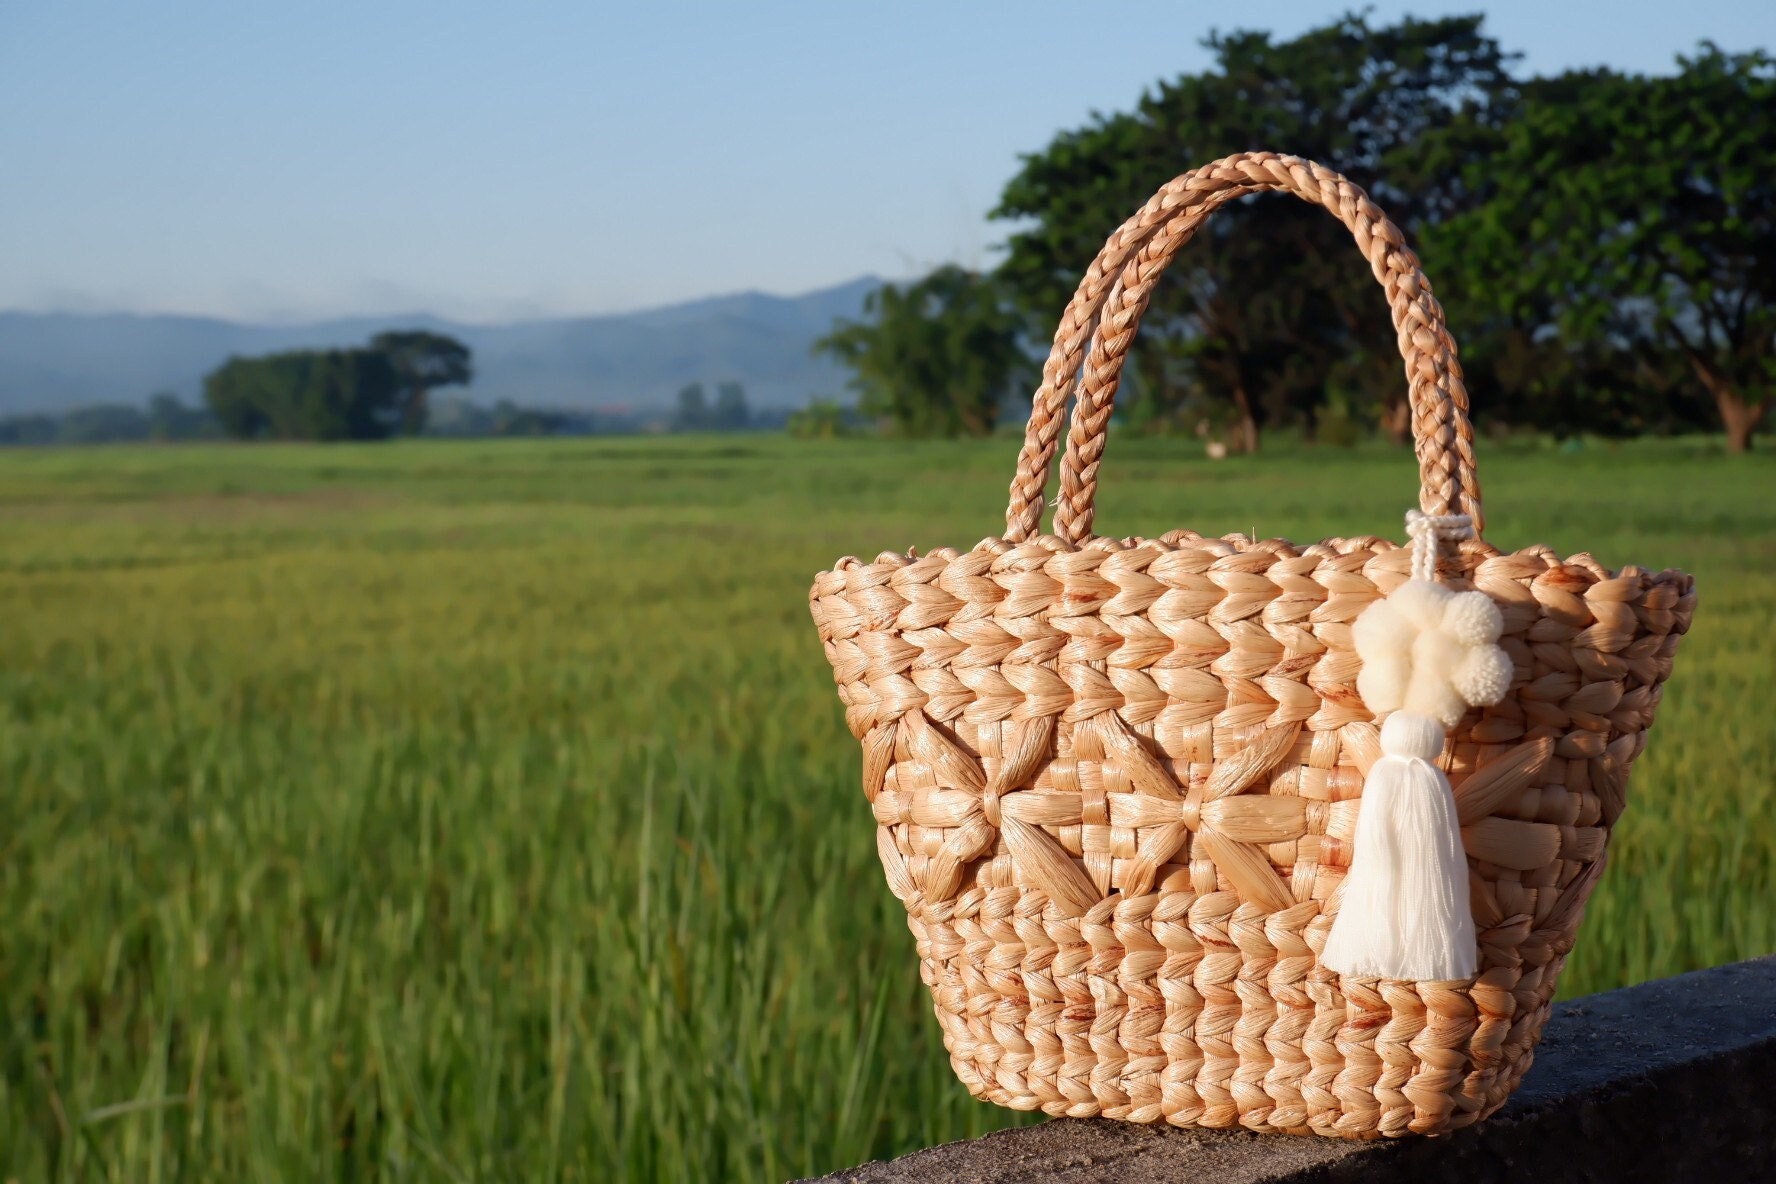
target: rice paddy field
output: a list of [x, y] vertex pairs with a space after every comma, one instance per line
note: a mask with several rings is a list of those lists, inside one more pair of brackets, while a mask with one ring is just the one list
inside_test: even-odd
[[[0, 1180], [149, 1182], [181, 1180], [784, 1180], [1028, 1120], [972, 1102], [950, 1075], [899, 906], [882, 883], [852, 741], [806, 611], [810, 576], [844, 554], [970, 544], [999, 529], [1016, 442], [930, 443], [713, 438], [92, 449], [0, 452]], [[1700, 439], [1559, 450], [1525, 441], [1488, 445], [1481, 454], [1493, 540], [1694, 571], [1701, 600], [1562, 991], [1569, 997], [1776, 949], [1776, 456], [1727, 457]], [[1294, 537], [1399, 532], [1416, 476], [1405, 452], [1291, 447], [1215, 463], [1184, 441], [1116, 439], [1106, 465], [1101, 527], [1118, 534], [1190, 528]]]

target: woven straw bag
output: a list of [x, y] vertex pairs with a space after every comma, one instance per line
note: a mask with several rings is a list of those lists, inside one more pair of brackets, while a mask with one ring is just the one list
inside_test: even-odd
[[[1474, 537], [1441, 557], [1442, 582], [1483, 592], [1499, 607], [1513, 678], [1502, 702], [1469, 712], [1450, 732], [1440, 762], [1454, 788], [1479, 949], [1472, 979], [1432, 982], [1342, 978], [1318, 961], [1341, 898], [1366, 771], [1377, 758], [1378, 723], [1357, 692], [1352, 619], [1409, 577], [1409, 550], [1375, 537], [1331, 539], [1309, 546], [1174, 531], [1154, 540], [1091, 534], [1096, 476], [1121, 364], [1161, 270], [1211, 211], [1241, 195], [1278, 189], [1326, 207], [1350, 229], [1386, 291], [1407, 370], [1423, 512], [1482, 520], [1465, 389], [1440, 307], [1396, 227], [1346, 178], [1299, 158], [1247, 153], [1174, 179], [1109, 238], [1064, 313], [1036, 395], [1011, 494], [1006, 533], [968, 550], [844, 559], [814, 582], [811, 609], [863, 757], [863, 780], [890, 889], [904, 904], [954, 1069], [977, 1098], [1059, 1115], [1352, 1137], [1448, 1132], [1497, 1110], [1527, 1069], [1655, 709], [1695, 603], [1692, 579], [1679, 571], [1607, 570], [1586, 554], [1564, 560], [1542, 545], [1504, 554]], [[1052, 536], [1036, 533], [1068, 394], [1076, 395]]]

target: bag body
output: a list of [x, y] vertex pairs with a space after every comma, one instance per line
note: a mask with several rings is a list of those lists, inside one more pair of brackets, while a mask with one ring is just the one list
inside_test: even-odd
[[[1439, 1133], [1473, 1123], [1500, 1107], [1528, 1067], [1614, 824], [1696, 596], [1683, 572], [1609, 571], [1584, 554], [1564, 560], [1543, 546], [1503, 554], [1475, 537], [1444, 556], [1435, 575], [1451, 588], [1480, 590], [1498, 607], [1513, 677], [1504, 697], [1451, 727], [1439, 762], [1454, 789], [1479, 948], [1475, 976], [1433, 983], [1339, 976], [1318, 959], [1340, 904], [1367, 773], [1379, 755], [1378, 722], [1359, 694], [1351, 622], [1410, 576], [1411, 552], [1374, 536], [1306, 545], [1171, 532], [1155, 540], [1091, 535], [1097, 471], [1121, 362], [1161, 270], [1213, 208], [1243, 194], [1277, 188], [1326, 206], [1350, 227], [1389, 297], [1408, 376], [1425, 514], [1462, 515], [1483, 527], [1461, 374], [1437, 304], [1397, 229], [1345, 178], [1298, 158], [1245, 153], [1178, 177], [1111, 236], [1061, 319], [1014, 478], [1006, 533], [967, 550], [845, 559], [815, 580], [810, 605], [853, 732], [863, 744], [863, 779], [889, 887], [904, 904], [954, 1069], [977, 1098], [1046, 1114], [1354, 1137]], [[1053, 534], [1036, 534], [1068, 396], [1074, 403]]]

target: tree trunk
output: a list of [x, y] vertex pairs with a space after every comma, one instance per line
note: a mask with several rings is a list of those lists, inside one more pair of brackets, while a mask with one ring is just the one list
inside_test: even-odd
[[963, 433], [967, 436], [977, 438], [991, 436], [996, 426], [996, 415], [977, 407], [967, 407], [961, 414]]
[[1768, 409], [1768, 402], [1750, 403], [1727, 377], [1703, 359], [1692, 352], [1690, 360], [1699, 380], [1713, 398], [1726, 435], [1726, 447], [1729, 454], [1742, 454], [1750, 449], [1754, 435], [1762, 424]]
[[1716, 395], [1716, 402], [1726, 430], [1728, 453], [1743, 453], [1749, 451], [1754, 435], [1763, 422], [1767, 409], [1767, 404], [1750, 405], [1734, 391]]
[[407, 435], [418, 435], [423, 431], [429, 412], [427, 387], [415, 386], [412, 391], [408, 402], [403, 411], [403, 429]]
[[1389, 442], [1396, 446], [1403, 446], [1409, 442], [1411, 426], [1411, 409], [1409, 400], [1401, 400], [1384, 404], [1381, 419], [1381, 426]]
[[1236, 445], [1239, 451], [1246, 453], [1256, 453], [1259, 448], [1259, 430], [1251, 402], [1243, 380], [1236, 380], [1232, 391], [1235, 404], [1239, 414]]

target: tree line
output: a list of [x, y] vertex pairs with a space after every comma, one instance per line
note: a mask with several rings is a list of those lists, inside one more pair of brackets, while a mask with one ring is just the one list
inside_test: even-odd
[[[740, 381], [717, 382], [713, 398], [701, 382], [682, 387], [670, 412], [656, 413], [628, 408], [560, 409], [521, 405], [504, 398], [488, 406], [457, 397], [432, 398], [439, 388], [467, 383], [473, 372], [471, 351], [453, 338], [415, 331], [382, 333], [365, 348], [287, 351], [263, 356], [231, 358], [205, 378], [203, 405], [188, 406], [172, 391], [153, 394], [146, 408], [128, 404], [92, 404], [55, 412], [32, 412], [0, 417], [0, 445], [86, 444], [153, 441], [173, 442], [224, 438], [306, 440], [379, 439], [398, 434], [456, 437], [554, 436], [659, 432], [725, 432], [785, 427], [794, 416], [786, 410], [753, 410]], [[834, 409], [848, 429], [850, 416]]]
[[[474, 375], [471, 349], [452, 337], [412, 330], [379, 334], [363, 348], [291, 351], [252, 358], [233, 357], [205, 379], [205, 404], [222, 430], [230, 437], [322, 440], [373, 439], [425, 433], [464, 436], [588, 434], [601, 430], [635, 430], [646, 425], [625, 416], [528, 408], [503, 400], [488, 409], [462, 400], [449, 401], [435, 420], [429, 398], [437, 388], [468, 384]], [[681, 432], [744, 430], [755, 421], [741, 383], [727, 380], [716, 385], [713, 401], [702, 383], [689, 383], [678, 392], [675, 410], [659, 427]]]
[[[205, 441], [225, 438], [223, 427], [206, 405], [190, 406], [170, 391], [152, 395], [146, 407], [133, 404], [88, 404], [56, 412], [29, 412], [0, 416], [0, 446]], [[447, 398], [429, 403], [423, 430], [426, 436], [455, 438], [569, 436], [634, 432], [642, 429], [634, 415], [624, 412], [551, 409], [520, 405], [504, 398], [488, 406], [461, 399]]]
[[717, 384], [713, 403], [701, 382], [686, 383], [677, 393], [674, 412], [670, 421], [671, 430], [678, 432], [727, 431], [743, 430], [751, 426], [752, 417], [743, 386], [739, 381], [726, 381]]
[[[984, 273], [948, 266], [873, 294], [860, 321], [841, 321], [814, 347], [849, 366], [859, 409], [913, 435], [991, 432], [1014, 391], [1027, 395], [1036, 373], [1036, 353], [1104, 237], [1176, 173], [1232, 153], [1268, 147], [1319, 161], [1351, 177], [1399, 223], [1420, 255], [1460, 342], [1477, 420], [1495, 426], [1614, 436], [1704, 429], [1724, 432], [1729, 450], [1744, 451], [1766, 419], [1776, 377], [1776, 59], [1703, 45], [1665, 77], [1593, 69], [1526, 79], [1476, 15], [1378, 26], [1354, 14], [1286, 41], [1255, 30], [1210, 36], [1213, 67], [1154, 85], [1130, 111], [1098, 115], [1023, 159], [991, 215], [1010, 224], [1001, 263]], [[1372, 428], [1402, 441], [1409, 421], [1387, 306], [1345, 229], [1323, 210], [1274, 194], [1237, 200], [1208, 219], [1160, 284], [1129, 359], [1118, 418], [1131, 429], [1203, 431], [1248, 450], [1273, 426], [1314, 434]]]
[[105, 403], [75, 407], [59, 413], [31, 412], [0, 416], [0, 445], [102, 444], [106, 443], [152, 441], [166, 442], [217, 439], [223, 435], [220, 426], [204, 407], [187, 405], [173, 392], [158, 392], [149, 398], [147, 406]]

